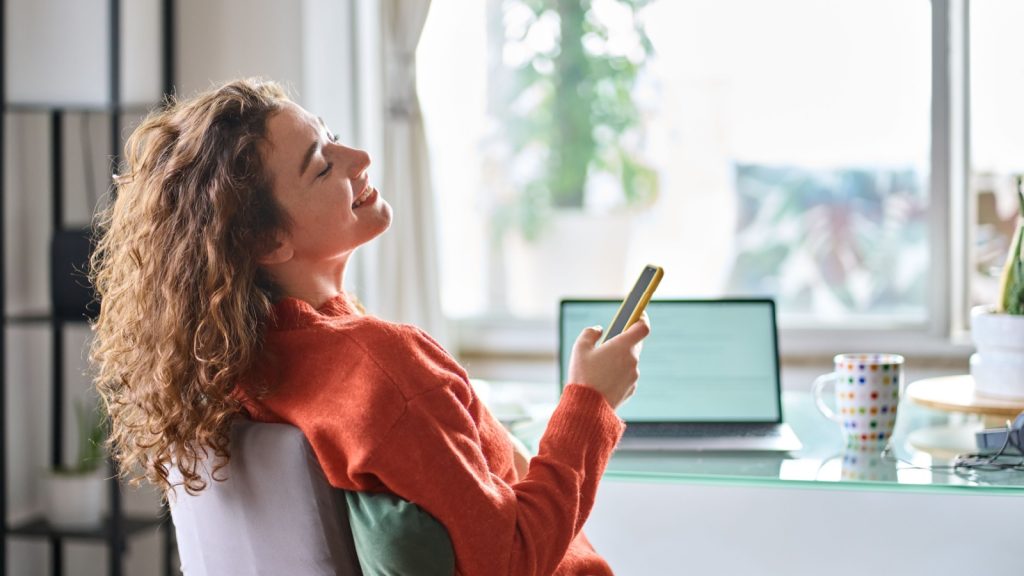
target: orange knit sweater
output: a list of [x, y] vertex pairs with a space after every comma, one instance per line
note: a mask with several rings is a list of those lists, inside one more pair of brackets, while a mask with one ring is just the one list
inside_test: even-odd
[[[389, 323], [357, 312], [345, 295], [339, 295], [316, 309], [304, 301], [287, 297], [275, 305], [275, 318], [266, 334], [266, 359], [238, 384], [235, 391], [254, 420], [291, 423], [305, 432], [331, 485], [350, 491], [391, 492], [422, 507], [446, 527], [454, 547], [458, 574], [488, 576], [511, 575], [611, 575], [607, 563], [593, 550], [581, 530], [591, 510], [600, 477], [625, 426], [599, 392], [577, 384], [567, 386], [524, 478], [518, 478], [513, 463], [513, 447], [505, 431], [476, 396], [462, 367], [429, 336], [414, 326]], [[262, 396], [257, 392], [260, 379], [271, 384], [271, 393]]]

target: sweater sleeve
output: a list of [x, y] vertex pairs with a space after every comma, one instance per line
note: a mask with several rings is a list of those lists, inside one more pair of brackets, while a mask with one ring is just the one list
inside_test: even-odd
[[410, 400], [406, 410], [379, 444], [367, 464], [381, 482], [398, 495], [423, 507], [443, 524], [449, 532], [456, 554], [458, 573], [468, 575], [545, 575], [553, 573], [582, 527], [593, 504], [599, 479], [625, 426], [598, 392], [580, 385], [568, 385], [540, 443], [538, 454], [531, 460], [528, 475], [511, 485], [489, 470], [481, 446], [475, 411], [484, 409], [470, 392], [456, 384], [431, 390]]

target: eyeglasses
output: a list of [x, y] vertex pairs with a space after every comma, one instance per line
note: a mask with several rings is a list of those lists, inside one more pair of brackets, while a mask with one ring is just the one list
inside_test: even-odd
[[993, 453], [979, 454], [965, 454], [957, 456], [952, 465], [947, 466], [941, 465], [921, 466], [895, 455], [891, 440], [885, 446], [881, 454], [882, 458], [898, 461], [903, 463], [911, 468], [954, 475], [977, 481], [981, 480], [970, 477], [978, 472], [1018, 471], [1024, 472], [1024, 413], [1014, 422], [1006, 421], [1006, 436], [1001, 447]]
[[1006, 436], [1002, 445], [994, 454], [970, 454], [957, 456], [952, 468], [982, 471], [992, 471], [1011, 470], [1024, 471], [1024, 430], [1007, 419], [1006, 424]]

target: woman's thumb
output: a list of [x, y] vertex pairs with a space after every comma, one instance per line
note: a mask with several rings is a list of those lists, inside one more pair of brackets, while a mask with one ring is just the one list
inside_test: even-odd
[[577, 345], [582, 345], [588, 348], [593, 348], [595, 347], [603, 332], [603, 328], [600, 326], [592, 326], [584, 329], [577, 340]]

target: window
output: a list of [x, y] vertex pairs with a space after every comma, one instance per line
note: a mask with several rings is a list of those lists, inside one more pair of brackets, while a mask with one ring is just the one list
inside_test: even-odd
[[1024, 60], [1020, 59], [1021, 45], [1020, 31], [1024, 25], [1024, 4], [1010, 0], [986, 0], [970, 4], [970, 151], [971, 161], [970, 194], [974, 235], [970, 260], [970, 290], [969, 301], [971, 305], [991, 305], [997, 300], [999, 277], [1007, 255], [1016, 221], [1018, 206], [1016, 194], [1017, 180], [1024, 172], [1024, 108], [1021, 104], [1021, 96], [1024, 92]]
[[667, 269], [658, 297], [770, 295], [777, 298], [783, 330], [858, 328], [927, 330], [935, 315], [934, 264], [948, 259], [947, 248], [934, 242], [936, 213], [948, 198], [933, 198], [930, 169], [933, 134], [932, 4], [926, 0], [823, 2], [812, 0], [598, 0], [578, 3], [502, 0], [474, 3], [434, 0], [418, 51], [420, 92], [439, 203], [444, 310], [450, 318], [554, 318], [559, 297], [620, 296], [645, 263], [654, 261]]

